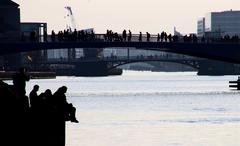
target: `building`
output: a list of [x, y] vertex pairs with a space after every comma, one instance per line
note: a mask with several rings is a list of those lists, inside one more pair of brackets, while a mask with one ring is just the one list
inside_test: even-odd
[[[45, 41], [44, 40], [43, 36], [45, 31], [46, 33], [47, 31], [47, 23], [37, 22], [21, 22], [20, 25], [21, 35], [23, 35], [27, 37], [29, 37], [32, 31], [33, 33], [33, 30], [36, 34], [37, 40], [35, 41], [41, 42]], [[27, 40], [25, 41], [29, 41], [29, 39], [30, 38], [26, 38]]]
[[198, 22], [197, 26], [198, 32], [198, 36], [201, 36], [206, 35], [214, 37], [220, 37], [226, 35], [232, 36], [236, 35], [240, 36], [240, 11], [236, 11], [230, 10], [231, 11], [215, 12], [211, 12], [206, 15], [205, 18], [201, 18]]
[[204, 36], [205, 30], [205, 18], [203, 17], [204, 18], [200, 18], [197, 23], [197, 35], [201, 37]]
[[[36, 41], [43, 41], [43, 32], [47, 30], [47, 24], [45, 23], [37, 23], [33, 22], [29, 23], [21, 23], [20, 20], [20, 12], [19, 5], [16, 3], [10, 0], [0, 0], [0, 41], [4, 41], [4, 42], [8, 41], [12, 42], [23, 41], [22, 38], [23, 35], [27, 37], [25, 41], [29, 41], [30, 35], [32, 31], [36, 32], [36, 37], [39, 39]], [[6, 70], [14, 70], [20, 67], [21, 66], [28, 64], [33, 65], [31, 64], [35, 63], [41, 59], [46, 56], [44, 52], [45, 51], [37, 51], [33, 52], [22, 53], [6, 55], [0, 57], [0, 68]]]
[[0, 40], [5, 41], [10, 40], [10, 41], [14, 40], [19, 39], [20, 25], [20, 12], [19, 5], [16, 3], [10, 0], [1, 0], [0, 3]]
[[[7, 42], [5, 41], [15, 42], [13, 41], [18, 41], [20, 38], [20, 12], [19, 5], [16, 3], [10, 0], [0, 0], [0, 41]], [[20, 66], [20, 61], [19, 63], [20, 58], [20, 54], [14, 54], [10, 55], [0, 56], [0, 63], [1, 69], [15, 68]]]
[[[43, 42], [44, 40], [43, 35], [45, 34], [43, 33], [47, 31], [47, 23], [37, 22], [23, 22], [20, 24], [21, 36], [22, 38], [24, 35], [25, 39], [21, 38], [23, 42], [24, 41], [27, 41], [25, 42], [31, 41], [30, 38], [31, 33], [34, 32], [35, 32], [36, 41], [39, 42]], [[21, 64], [25, 65], [24, 66], [28, 65], [29, 66], [33, 66], [47, 58], [47, 51], [43, 50], [39, 51], [35, 51], [23, 53], [21, 53]]]

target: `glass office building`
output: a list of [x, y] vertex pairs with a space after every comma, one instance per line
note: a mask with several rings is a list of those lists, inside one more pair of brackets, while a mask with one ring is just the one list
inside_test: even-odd
[[205, 30], [205, 18], [200, 18], [198, 21], [197, 26], [198, 24], [197, 31], [197, 35], [200, 36], [204, 36]]
[[[230, 10], [231, 11], [215, 12], [211, 12], [206, 15], [205, 18], [198, 20], [198, 34], [199, 36], [203, 36], [203, 34], [207, 33], [220, 34], [221, 36], [228, 35], [232, 36], [236, 35], [240, 36], [240, 11], [236, 11]], [[205, 28], [202, 27], [204, 26]]]

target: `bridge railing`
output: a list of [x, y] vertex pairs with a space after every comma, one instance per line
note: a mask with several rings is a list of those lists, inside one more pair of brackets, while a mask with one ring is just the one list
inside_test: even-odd
[[126, 39], [124, 39], [122, 34], [118, 34], [116, 33], [111, 35], [103, 34], [86, 34], [83, 36], [79, 35], [75, 35], [71, 33], [65, 36], [59, 36], [57, 33], [55, 36], [51, 35], [35, 37], [27, 36], [20, 36], [18, 40], [17, 38], [19, 37], [14, 37], [14, 40], [10, 38], [4, 37], [4, 39], [3, 39], [0, 34], [0, 42], [20, 42], [31, 43], [36, 42], [40, 43], [47, 42], [49, 43], [54, 42], [90, 42], [88, 41], [97, 42], [126, 42], [156, 42], [178, 42], [199, 43], [240, 43], [240, 38], [237, 36], [230, 37], [216, 38], [211, 38], [197, 37], [196, 35], [180, 36], [169, 35], [162, 37], [160, 36], [162, 35], [152, 34], [150, 35], [149, 40], [147, 34], [142, 34], [141, 40], [139, 40], [140, 34], [131, 34], [131, 36], [129, 39], [129, 34], [127, 34]]
[[[125, 41], [121, 34], [119, 34], [110, 36], [110, 37], [105, 34], [94, 34], [94, 36], [89, 35], [85, 36], [87, 37], [82, 39], [80, 38], [76, 38], [72, 39], [70, 36], [70, 38], [66, 38], [62, 40], [60, 40], [56, 37], [54, 42], [90, 42], [88, 41], [97, 42], [172, 42], [191, 43], [240, 43], [240, 39], [238, 37], [234, 38], [234, 37], [229, 39], [219, 38], [208, 38], [193, 36], [169, 36], [162, 38], [156, 34], [151, 34], [148, 40], [147, 34], [142, 34], [141, 41], [139, 39], [139, 34], [132, 34], [130, 39], [128, 41], [128, 36], [129, 38], [128, 34]], [[49, 35], [45, 41], [42, 42], [53, 42], [51, 36]]]
[[[139, 34], [132, 34], [132, 36], [130, 40], [128, 41], [126, 38], [126, 41], [122, 38], [122, 34], [118, 34], [118, 36], [115, 36], [107, 37], [106, 34], [94, 34], [94, 37], [91, 37], [90, 35], [83, 39], [76, 38], [74, 39], [69, 38], [61, 39], [59, 40], [57, 37], [53, 40], [51, 36], [52, 35], [48, 35], [46, 40], [41, 42], [90, 42], [88, 41], [99, 42], [139, 42]], [[157, 42], [157, 35], [151, 35], [151, 37], [149, 39], [150, 42]], [[147, 42], [147, 35], [143, 34], [142, 37], [142, 42]], [[32, 42], [28, 40], [27, 40], [27, 42]]]

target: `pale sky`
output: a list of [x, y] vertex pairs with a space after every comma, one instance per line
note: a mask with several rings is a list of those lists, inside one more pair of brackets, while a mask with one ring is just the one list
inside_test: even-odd
[[230, 10], [240, 10], [240, 0], [12, 0], [20, 4], [21, 14], [21, 22], [47, 22], [49, 32], [53, 29], [56, 31], [65, 29], [68, 22], [65, 17], [67, 11], [63, 8], [68, 5], [72, 7], [73, 12], [77, 25], [79, 29], [94, 28], [97, 33], [105, 33], [107, 29], [112, 29], [113, 31], [122, 32], [123, 29], [131, 29], [133, 33], [139, 33], [139, 31], [145, 32], [156, 33], [163, 31], [163, 30], [173, 34], [174, 25], [181, 33], [193, 33], [197, 31], [197, 20], [201, 17], [205, 16], [206, 13], [214, 11], [215, 12]]

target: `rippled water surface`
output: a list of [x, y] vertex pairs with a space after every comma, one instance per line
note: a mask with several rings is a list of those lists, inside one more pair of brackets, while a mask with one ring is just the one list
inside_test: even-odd
[[48, 88], [54, 91], [60, 86], [65, 85], [69, 87], [67, 95], [69, 102], [72, 102], [77, 108], [77, 116], [80, 123], [76, 124], [72, 123], [67, 123], [67, 146], [240, 146], [240, 94], [238, 91], [230, 90], [228, 86], [228, 81], [237, 79], [237, 76], [197, 76], [196, 73], [161, 73], [125, 71], [123, 76], [101, 77], [88, 78], [82, 77], [59, 77], [54, 80], [31, 80], [27, 85], [28, 94], [34, 84], [39, 84], [42, 92]]

